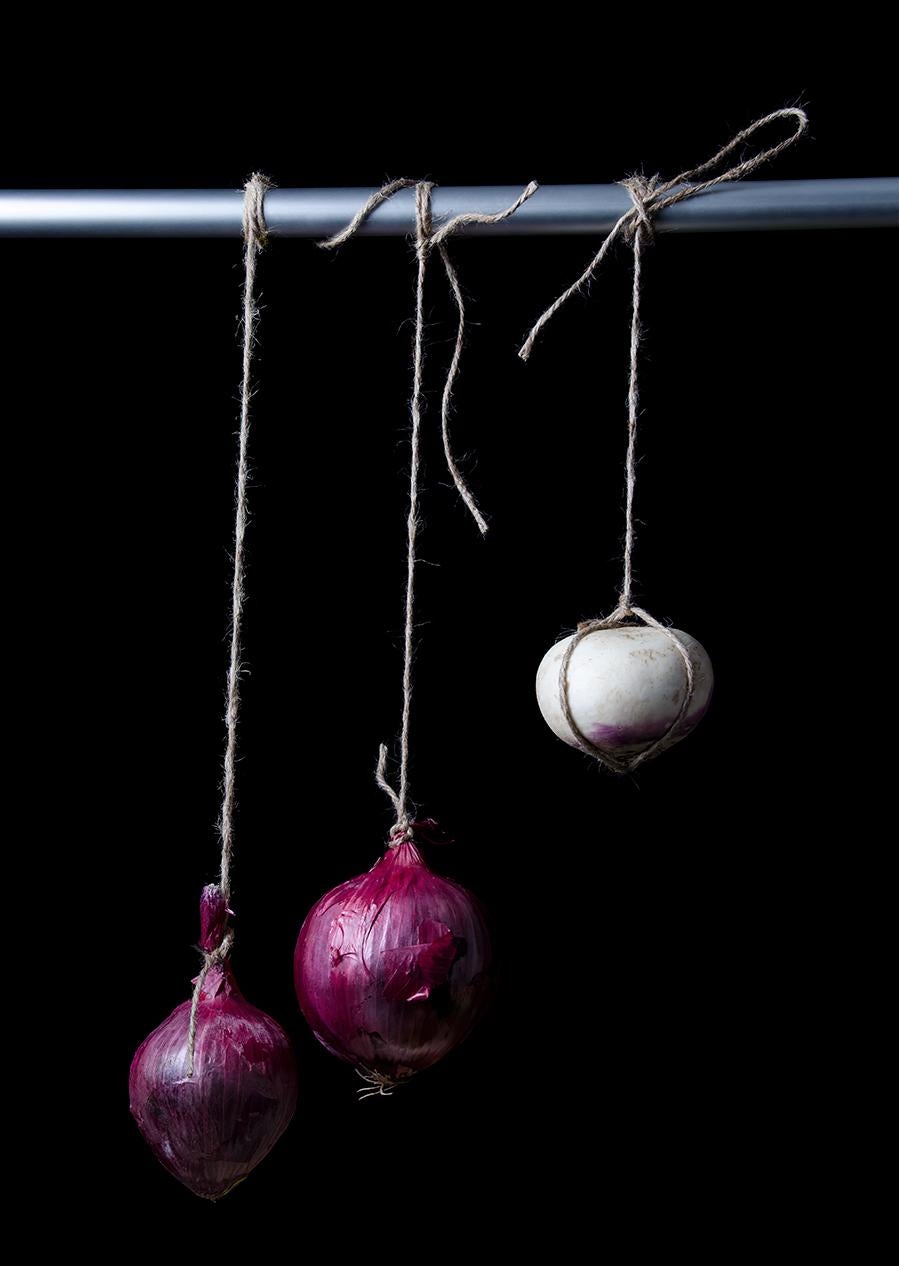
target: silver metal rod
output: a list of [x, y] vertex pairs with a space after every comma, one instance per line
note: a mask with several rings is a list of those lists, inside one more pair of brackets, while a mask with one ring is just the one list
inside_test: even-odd
[[[8, 191], [0, 191], [0, 237], [234, 237], [241, 233], [243, 193], [230, 190], [134, 190]], [[658, 216], [658, 229], [664, 232], [711, 232], [778, 229], [857, 228], [899, 224], [899, 178], [790, 181], [756, 181], [722, 185], [668, 209]], [[544, 185], [514, 216], [493, 226], [474, 226], [469, 232], [502, 235], [605, 234], [629, 205], [629, 196], [619, 185]], [[272, 231], [281, 236], [325, 238], [344, 226], [369, 194], [369, 188], [275, 189], [266, 196], [265, 212]], [[434, 215], [441, 220], [461, 211], [496, 211], [510, 204], [520, 192], [520, 187], [466, 186], [434, 189]], [[413, 191], [406, 189], [382, 205], [360, 231], [368, 236], [401, 236], [413, 232]]]

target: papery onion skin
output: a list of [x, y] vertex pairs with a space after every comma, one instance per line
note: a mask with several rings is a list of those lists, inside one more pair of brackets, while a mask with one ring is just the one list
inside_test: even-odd
[[244, 1000], [228, 966], [215, 965], [208, 971], [198, 1006], [193, 1076], [187, 1077], [190, 1000], [180, 1005], [139, 1047], [132, 1062], [129, 1081], [130, 1109], [147, 1143], [162, 1164], [196, 1195], [212, 1200], [221, 1198], [246, 1176], [271, 1150], [294, 1115], [297, 1095], [296, 1067], [289, 1040], [276, 1021]]
[[491, 993], [491, 945], [484, 915], [478, 901], [463, 887], [430, 871], [414, 844], [407, 840], [390, 849], [369, 871], [338, 886], [319, 900], [306, 917], [298, 938], [294, 962], [296, 990], [300, 1008], [319, 1041], [336, 1056], [391, 1082], [399, 1082], [439, 1061], [464, 1039], [487, 1007]]

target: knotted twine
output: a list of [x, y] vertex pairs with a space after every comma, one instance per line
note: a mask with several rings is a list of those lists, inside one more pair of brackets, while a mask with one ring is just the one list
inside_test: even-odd
[[[694, 667], [688, 649], [675, 632], [632, 603], [634, 530], [633, 506], [636, 477], [636, 445], [639, 408], [639, 350], [641, 338], [640, 311], [643, 249], [654, 237], [654, 217], [668, 207], [698, 195], [722, 183], [740, 180], [793, 145], [808, 128], [808, 117], [802, 108], [788, 107], [762, 117], [737, 134], [709, 160], [663, 183], [658, 176], [633, 175], [619, 182], [630, 194], [632, 206], [617, 220], [583, 274], [556, 299], [537, 320], [518, 353], [526, 361], [543, 326], [575, 294], [587, 284], [617, 239], [622, 238], [633, 247], [633, 272], [628, 401], [628, 439], [625, 467], [625, 533], [622, 584], [616, 609], [607, 617], [582, 622], [569, 642], [560, 665], [559, 692], [563, 714], [580, 747], [613, 772], [626, 773], [670, 747], [690, 706], [694, 690]], [[620, 625], [632, 619], [661, 631], [676, 647], [685, 667], [685, 691], [677, 715], [661, 737], [639, 753], [627, 758], [614, 755], [596, 746], [580, 729], [572, 713], [569, 698], [569, 668], [574, 651], [584, 638], [596, 631]], [[795, 130], [781, 142], [709, 179], [701, 180], [761, 128], [787, 117], [795, 122]]]
[[415, 587], [417, 533], [419, 529], [420, 440], [423, 409], [424, 339], [424, 298], [427, 263], [433, 250], [437, 248], [457, 311], [456, 340], [441, 399], [441, 431], [446, 464], [458, 492], [483, 536], [489, 528], [456, 462], [452, 450], [449, 425], [453, 389], [457, 378], [465, 333], [465, 307], [460, 282], [447, 250], [446, 239], [461, 227], [474, 224], [494, 224], [509, 218], [538, 188], [537, 182], [531, 182], [510, 206], [496, 213], [460, 213], [434, 229], [431, 202], [432, 182], [400, 179], [389, 182], [370, 196], [343, 231], [320, 243], [323, 248], [336, 248], [354, 235], [376, 208], [400, 190], [415, 187], [415, 244], [417, 263], [415, 326], [413, 346], [413, 387], [410, 407], [411, 421], [409, 500], [407, 523], [407, 576], [406, 580], [403, 677], [403, 696], [398, 786], [394, 787], [387, 778], [388, 747], [380, 745], [375, 779], [392, 803], [397, 817], [388, 835], [390, 848], [412, 839], [415, 824], [410, 821], [408, 797]]
[[269, 238], [264, 213], [264, 194], [273, 186], [262, 174], [256, 173], [245, 183], [243, 208], [244, 276], [242, 299], [242, 374], [240, 394], [240, 419], [235, 497], [234, 559], [230, 619], [230, 654], [226, 686], [226, 739], [219, 828], [221, 851], [219, 882], [204, 890], [204, 909], [214, 904], [219, 906], [219, 917], [211, 919], [208, 938], [205, 928], [203, 939], [203, 963], [194, 985], [189, 1018], [187, 1076], [193, 1076], [199, 1000], [210, 968], [227, 962], [234, 938], [226, 917], [231, 914], [231, 870], [233, 854], [238, 723], [240, 707], [241, 649], [242, 622], [245, 597], [245, 541], [248, 519], [248, 448], [252, 391], [251, 369], [259, 312], [256, 300], [256, 260]]

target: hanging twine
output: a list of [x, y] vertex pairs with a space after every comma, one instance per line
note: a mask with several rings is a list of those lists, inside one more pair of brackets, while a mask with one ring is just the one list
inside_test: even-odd
[[251, 369], [259, 312], [256, 300], [256, 264], [258, 254], [266, 244], [268, 235], [264, 214], [264, 195], [273, 186], [261, 173], [256, 173], [245, 183], [243, 212], [244, 276], [242, 303], [243, 336], [239, 442], [235, 497], [234, 561], [230, 621], [231, 629], [230, 654], [226, 688], [226, 740], [219, 826], [221, 853], [219, 883], [205, 890], [203, 898], [220, 903], [222, 917], [213, 924], [214, 934], [210, 941], [203, 937], [204, 962], [195, 981], [189, 1018], [187, 1076], [193, 1076], [199, 1000], [210, 968], [226, 962], [233, 944], [233, 933], [227, 926], [227, 916], [234, 913], [230, 910], [236, 783], [237, 741], [240, 700], [242, 619], [245, 600], [245, 539], [248, 520], [248, 447], [252, 390]]
[[[620, 182], [629, 193], [632, 205], [617, 221], [582, 275], [548, 307], [535, 323], [518, 354], [526, 362], [543, 327], [560, 308], [589, 282], [616, 240], [622, 238], [633, 247], [633, 272], [628, 401], [628, 439], [625, 466], [625, 533], [622, 584], [616, 609], [607, 617], [581, 623], [567, 647], [560, 666], [559, 691], [563, 715], [582, 749], [615, 773], [625, 773], [671, 746], [691, 703], [694, 689], [694, 667], [688, 650], [682, 640], [643, 609], [633, 605], [634, 496], [636, 480], [636, 446], [639, 409], [639, 352], [641, 337], [640, 312], [643, 250], [654, 237], [653, 218], [666, 208], [693, 197], [723, 183], [740, 180], [779, 155], [801, 137], [808, 127], [808, 117], [802, 109], [792, 106], [762, 117], [740, 132], [707, 161], [664, 183], [657, 177], [631, 176]], [[643, 751], [629, 758], [617, 757], [599, 748], [581, 732], [573, 716], [569, 699], [569, 668], [573, 653], [582, 640], [594, 632], [622, 624], [633, 619], [661, 631], [676, 647], [684, 664], [686, 689], [677, 715], [663, 735]], [[785, 118], [794, 121], [794, 131], [779, 143], [709, 179], [701, 180], [761, 128]]]
[[465, 333], [465, 307], [459, 279], [446, 248], [446, 239], [464, 225], [499, 223], [512, 215], [538, 190], [537, 182], [531, 182], [510, 206], [496, 213], [460, 213], [435, 229], [432, 220], [431, 194], [433, 182], [400, 179], [388, 183], [371, 195], [343, 231], [319, 244], [325, 248], [337, 247], [353, 236], [377, 207], [401, 189], [414, 188], [417, 268], [411, 419], [410, 488], [407, 522], [407, 573], [405, 603], [403, 691], [399, 780], [395, 788], [387, 778], [387, 745], [380, 746], [375, 779], [392, 803], [397, 817], [388, 835], [391, 848], [412, 838], [414, 825], [409, 818], [409, 741], [412, 689], [412, 672], [417, 534], [419, 529], [420, 442], [423, 402], [424, 344], [424, 296], [427, 262], [435, 247], [441, 259], [457, 311], [457, 336], [441, 399], [441, 431], [446, 464], [457, 490], [482, 534], [489, 528], [464, 478], [453, 455], [449, 426], [453, 391], [459, 368]]

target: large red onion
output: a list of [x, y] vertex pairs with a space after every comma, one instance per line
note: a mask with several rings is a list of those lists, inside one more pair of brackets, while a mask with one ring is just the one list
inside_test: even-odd
[[465, 888], [430, 871], [414, 844], [406, 839], [388, 850], [371, 870], [338, 886], [319, 900], [303, 923], [295, 951], [295, 984], [300, 1007], [319, 1041], [333, 1054], [353, 1064], [382, 1090], [434, 1064], [465, 1038], [483, 1011], [489, 998], [490, 943], [484, 916], [475, 898]]
[[[207, 972], [198, 1003], [193, 1073], [188, 1077], [188, 1028], [192, 1001], [183, 1002], [138, 1048], [131, 1065], [129, 1083], [131, 1112], [149, 1146], [162, 1164], [195, 1194], [213, 1200], [223, 1197], [267, 1155], [292, 1119], [297, 1097], [296, 1069], [288, 1037], [273, 1018], [249, 1004], [241, 995], [227, 961], [213, 963]], [[201, 917], [203, 928], [202, 946], [206, 951], [217, 949], [223, 939], [227, 912], [217, 888], [204, 889]]]

